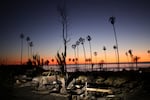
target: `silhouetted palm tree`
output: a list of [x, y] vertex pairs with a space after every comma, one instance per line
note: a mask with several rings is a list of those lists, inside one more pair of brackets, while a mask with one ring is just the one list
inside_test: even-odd
[[97, 65], [97, 52], [94, 52], [94, 55], [96, 59], [96, 62], [95, 62]]
[[68, 59], [70, 63], [71, 59], [71, 58]]
[[32, 58], [32, 51], [33, 43], [32, 40], [29, 44], [30, 48], [30, 55]]
[[[77, 45], [73, 44], [72, 47], [74, 50], [74, 59], [76, 59], [76, 46]], [[75, 62], [76, 64], [76, 61]]]
[[55, 60], [53, 58], [52, 57], [51, 61], [53, 65]]
[[125, 54], [127, 57], [127, 62], [128, 60], [128, 52], [125, 53]]
[[129, 53], [131, 58], [133, 58], [132, 50], [130, 49], [129, 48], [128, 53]]
[[129, 64], [128, 52], [126, 52], [125, 55], [126, 55], [128, 64]]
[[[129, 55], [130, 53], [131, 63], [133, 59], [133, 57], [132, 50], [130, 48], [128, 51]], [[132, 63], [131, 66], [133, 67]]]
[[107, 47], [103, 46], [103, 51], [104, 49], [105, 58], [106, 68], [107, 70], [107, 57], [106, 52], [106, 48]]
[[78, 58], [77, 63], [79, 63], [79, 48], [78, 47], [80, 43], [79, 41], [76, 41], [77, 53], [77, 60]]
[[138, 65], [138, 60], [141, 58], [137, 56], [136, 55], [133, 59], [133, 60], [136, 64], [136, 71], [138, 66], [137, 63]]
[[29, 48], [30, 44], [29, 46], [30, 37], [27, 37], [26, 39], [28, 47], [28, 60], [29, 58]]
[[150, 56], [150, 50], [147, 50], [147, 52]]
[[73, 57], [72, 61], [75, 62], [75, 59]]
[[91, 62], [91, 66], [92, 64], [92, 51], [91, 46], [91, 42], [90, 42], [92, 38], [88, 35], [86, 38], [88, 42], [89, 41], [90, 50]]
[[117, 55], [116, 50], [117, 48], [114, 44], [113, 48], [115, 52], [116, 62], [117, 60]]
[[83, 47], [84, 57], [86, 61], [86, 54], [84, 45], [85, 39], [81, 37], [80, 36], [79, 40]]
[[116, 18], [112, 16], [112, 17], [109, 18], [109, 20], [113, 27], [115, 39], [117, 52], [118, 65], [118, 71], [120, 67], [119, 62], [119, 55], [118, 44], [116, 32], [115, 27], [114, 23], [115, 25], [115, 20]]
[[23, 50], [23, 44], [24, 34], [22, 33], [20, 34], [21, 42], [21, 59], [20, 63], [22, 64], [22, 60]]

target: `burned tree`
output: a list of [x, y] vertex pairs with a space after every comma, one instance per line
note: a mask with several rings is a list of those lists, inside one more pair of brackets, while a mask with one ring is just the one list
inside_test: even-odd
[[64, 35], [62, 35], [64, 47], [64, 51], [61, 53], [57, 52], [57, 54], [56, 59], [61, 71], [63, 75], [60, 79], [61, 83], [62, 83], [61, 87], [63, 88], [60, 89], [60, 93], [66, 93], [66, 89], [68, 77], [66, 65], [67, 50], [67, 43], [69, 42], [67, 29], [68, 27], [68, 21], [67, 17], [66, 8], [65, 1], [63, 5], [64, 6], [60, 6], [60, 4], [57, 8], [59, 15], [60, 13], [62, 28], [62, 34]]
[[[60, 55], [58, 51], [57, 54], [57, 59], [56, 57], [58, 64], [62, 67], [64, 67], [64, 69], [60, 71], [63, 71], [65, 74], [67, 71], [66, 67], [66, 63], [67, 49], [67, 43], [69, 42], [67, 30], [68, 25], [68, 21], [67, 17], [66, 6], [64, 2], [63, 6], [60, 6], [60, 4], [57, 8], [58, 13], [60, 14], [62, 27], [62, 32], [63, 36], [62, 34], [64, 47], [64, 52]], [[61, 56], [63, 57], [58, 57]], [[63, 59], [60, 59], [61, 58]]]

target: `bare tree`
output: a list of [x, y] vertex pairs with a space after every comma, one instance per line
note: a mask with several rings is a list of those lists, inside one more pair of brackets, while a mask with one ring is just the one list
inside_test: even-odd
[[33, 57], [33, 61], [36, 66], [40, 66], [40, 55], [38, 54], [34, 54]]
[[61, 71], [63, 75], [65, 71], [64, 72], [65, 68], [63, 67], [65, 67], [64, 54], [62, 52], [61, 56], [59, 52], [57, 52], [57, 54], [56, 58], [57, 62], [60, 67], [60, 71]]
[[67, 50], [67, 43], [69, 42], [68, 35], [68, 18], [66, 8], [66, 3], [64, 2], [65, 3], [61, 6], [60, 4], [57, 8], [59, 15], [60, 13], [62, 28], [62, 35], [64, 47], [64, 50], [60, 55], [58, 51], [57, 53], [57, 57], [56, 58], [58, 65], [59, 63], [60, 69], [62, 72], [64, 76], [64, 78], [62, 80], [62, 89], [59, 91], [62, 93], [66, 93], [66, 88], [65, 88], [67, 84], [68, 76], [66, 65]]
[[[68, 35], [68, 30], [67, 32], [68, 28], [67, 30], [68, 26], [68, 18], [66, 9], [66, 5], [64, 1], [64, 3], [61, 7], [60, 4], [57, 8], [59, 15], [60, 13], [62, 28], [63, 39], [64, 47], [64, 52], [62, 54], [62, 58], [64, 59], [59, 59], [59, 57], [58, 57], [56, 57], [64, 63], [61, 64], [65, 64], [62, 66], [64, 66], [64, 70], [63, 70], [66, 74], [67, 70], [66, 67], [66, 63], [67, 49], [67, 43], [69, 42]], [[57, 52], [57, 56], [58, 56], [58, 53], [60, 52]], [[60, 53], [59, 55], [60, 57]]]

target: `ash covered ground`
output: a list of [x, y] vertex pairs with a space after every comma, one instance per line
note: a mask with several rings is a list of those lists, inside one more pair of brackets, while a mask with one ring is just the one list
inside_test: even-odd
[[[82, 77], [87, 77], [88, 80], [86, 81], [94, 88], [108, 88], [112, 90], [114, 95], [121, 97], [120, 100], [150, 100], [150, 75], [149, 68], [145, 69], [143, 69], [139, 71], [132, 71], [112, 72], [103, 72], [105, 71], [97, 72], [83, 72], [69, 73], [70, 78], [68, 83], [74, 78], [78, 78], [79, 76], [82, 81]], [[6, 67], [1, 67], [0, 72], [0, 98], [2, 98], [5, 100], [51, 100], [69, 100], [73, 99], [68, 96], [64, 95], [52, 95], [55, 93], [44, 92], [46, 93], [41, 94], [37, 93], [30, 84], [30, 80], [20, 83], [22, 84], [16, 85], [16, 80], [13, 78], [17, 75], [24, 74], [26, 67], [24, 70], [20, 68], [19, 69], [17, 68], [8, 67], [4, 66]], [[95, 97], [96, 98], [91, 98], [87, 100], [110, 100], [108, 99], [106, 99], [105, 96], [99, 96], [97, 97], [98, 94], [96, 93], [92, 93]], [[36, 74], [41, 73], [39, 72], [43, 70], [39, 70], [31, 74], [32, 77], [36, 76]], [[110, 99], [112, 100], [117, 100], [115, 99]]]

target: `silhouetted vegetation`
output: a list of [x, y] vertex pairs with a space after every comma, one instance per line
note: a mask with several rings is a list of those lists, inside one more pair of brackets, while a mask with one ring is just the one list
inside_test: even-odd
[[118, 71], [120, 66], [119, 65], [119, 50], [117, 49], [119, 49], [118, 45], [117, 34], [116, 36], [115, 24], [114, 26], [116, 18], [113, 16], [109, 18], [109, 20], [113, 27], [115, 39], [116, 45], [117, 54], [118, 66]]
[[20, 34], [21, 42], [21, 59], [20, 64], [22, 64], [22, 60], [23, 52], [23, 44], [24, 34], [22, 33]]
[[91, 41], [92, 40], [91, 36], [88, 35], [86, 38], [89, 43], [90, 51], [90, 57], [91, 55], [90, 60], [92, 66], [92, 54]]
[[81, 37], [80, 36], [79, 41], [82, 45], [83, 47], [84, 57], [85, 62], [86, 60], [86, 53], [84, 45], [85, 39]]

